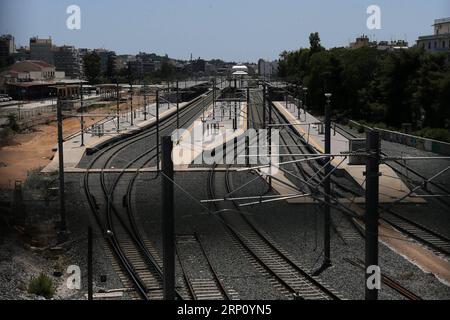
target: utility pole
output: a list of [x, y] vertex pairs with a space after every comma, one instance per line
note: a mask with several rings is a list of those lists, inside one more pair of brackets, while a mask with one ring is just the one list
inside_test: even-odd
[[305, 118], [306, 117], [307, 105], [308, 107], [307, 103], [307, 99], [308, 89], [307, 87], [303, 87], [304, 101], [303, 105], [305, 114]]
[[250, 127], [250, 117], [249, 119], [250, 113], [250, 90], [248, 82], [247, 83], [247, 106], [246, 110], [247, 110], [246, 114], [247, 124], [246, 126], [247, 128], [248, 131]]
[[144, 83], [144, 121], [148, 120], [147, 119], [147, 87], [145, 81]]
[[237, 123], [238, 125], [237, 116], [237, 103], [238, 102], [234, 101], [234, 122], [233, 129], [236, 130], [237, 130]]
[[81, 138], [81, 147], [85, 146], [84, 145], [84, 115], [83, 96], [83, 84], [81, 78], [80, 80], [80, 102], [81, 116], [80, 120]]
[[286, 88], [285, 90], [285, 97], [286, 109], [288, 109], [288, 92]]
[[130, 88], [131, 102], [130, 107], [131, 105], [131, 115], [130, 113], [131, 119], [131, 126], [135, 125], [134, 124], [134, 120], [133, 107], [133, 85], [134, 84], [130, 83]]
[[301, 117], [301, 109], [303, 105], [303, 102], [301, 98], [300, 92], [302, 89], [302, 87], [297, 87], [297, 91], [298, 103], [299, 103], [298, 108], [298, 119], [300, 123]]
[[[270, 99], [268, 99], [269, 109], [269, 129], [268, 136], [269, 142], [268, 140], [269, 148], [269, 160], [270, 166], [269, 171], [270, 169], [269, 182], [270, 188], [272, 188], [272, 103]], [[271, 88], [269, 85], [268, 90], [268, 96], [270, 97]]]
[[368, 287], [367, 282], [368, 278], [372, 275], [368, 273], [369, 267], [378, 267], [378, 232], [379, 214], [378, 210], [379, 200], [379, 178], [380, 174], [379, 170], [380, 156], [380, 141], [379, 132], [375, 131], [371, 131], [367, 133], [366, 141], [368, 156], [366, 164], [366, 199], [365, 226], [365, 266], [366, 274], [365, 297], [366, 300], [378, 300], [378, 289], [374, 288], [372, 289]]
[[164, 136], [162, 139], [162, 201], [162, 220], [163, 262], [164, 282], [163, 287], [165, 300], [175, 300], [175, 261], [174, 238], [174, 207], [173, 203], [174, 199], [174, 188], [173, 184], [174, 174], [172, 158], [172, 154], [173, 144], [170, 136]]
[[64, 170], [64, 161], [63, 138], [62, 115], [62, 107], [61, 102], [62, 101], [58, 100], [57, 105], [57, 121], [58, 143], [59, 169], [59, 186], [60, 206], [60, 210], [61, 224], [60, 229], [63, 234], [66, 230], [66, 223], [65, 200], [65, 193]]
[[88, 255], [87, 259], [88, 267], [88, 300], [93, 300], [93, 249], [92, 228], [90, 225], [88, 228]]
[[159, 93], [159, 89], [157, 89], [156, 92], [156, 130], [157, 128], [156, 135], [156, 139], [157, 157], [157, 170], [159, 173], [160, 169], [160, 159], [159, 136], [159, 130], [160, 126], [159, 119], [159, 112], [160, 104]]
[[[332, 171], [331, 160], [331, 156], [325, 159], [327, 162], [325, 169], [326, 178], [324, 182], [325, 201], [324, 214], [324, 268], [331, 266], [331, 255], [330, 234], [331, 214], [330, 199], [331, 187], [331, 180], [330, 176]], [[331, 101], [332, 93], [326, 93], [325, 96], [327, 100], [325, 108], [325, 154], [331, 154]]]
[[120, 129], [120, 93], [118, 81], [117, 79], [116, 86], [116, 93], [117, 103], [116, 107], [117, 119], [117, 133], [119, 133]]
[[177, 81], [176, 84], [176, 100], [177, 116], [177, 129], [181, 128], [180, 127], [179, 124], [179, 81]]
[[213, 120], [215, 120], [215, 103], [216, 99], [215, 94], [215, 79], [213, 79]]
[[263, 89], [263, 129], [267, 128], [266, 127], [266, 101], [267, 87], [265, 83], [264, 82]]

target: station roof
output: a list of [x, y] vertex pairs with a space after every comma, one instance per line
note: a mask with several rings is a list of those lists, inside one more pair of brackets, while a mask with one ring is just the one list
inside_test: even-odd
[[243, 65], [236, 65], [231, 68], [234, 70], [248, 70], [247, 66]]
[[235, 75], [248, 75], [248, 73], [244, 71], [236, 71], [232, 74]]

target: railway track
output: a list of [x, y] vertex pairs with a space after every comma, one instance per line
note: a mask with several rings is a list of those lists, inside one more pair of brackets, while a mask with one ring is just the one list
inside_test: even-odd
[[[336, 300], [340, 299], [337, 293], [330, 289], [318, 278], [310, 275], [310, 271], [300, 265], [286, 252], [275, 245], [273, 240], [263, 232], [249, 219], [241, 211], [236, 201], [232, 201], [220, 207], [217, 203], [213, 203], [214, 208], [217, 213], [216, 216], [226, 229], [235, 242], [251, 257], [251, 262], [267, 275], [270, 282], [275, 283], [278, 289], [289, 298], [312, 300]], [[217, 194], [217, 189], [222, 189], [222, 193], [231, 194], [232, 190], [232, 182], [230, 176], [229, 165], [227, 169], [222, 179], [218, 178], [215, 171], [217, 165], [213, 165], [208, 176], [207, 187], [208, 185], [208, 194], [211, 199], [216, 199], [221, 194]]]
[[[380, 219], [404, 234], [430, 249], [436, 254], [446, 259], [450, 259], [450, 239], [438, 232], [424, 225], [406, 217], [398, 213], [391, 209], [380, 206], [381, 214]], [[400, 170], [388, 163], [385, 163], [389, 166], [398, 174], [403, 177], [405, 182], [410, 186], [411, 180], [405, 179], [404, 169], [423, 181], [427, 180], [428, 178], [420, 174], [420, 173], [399, 161], [393, 161], [403, 167], [404, 170]], [[448, 194], [450, 193], [447, 189], [436, 183], [431, 181], [429, 184], [441, 192]], [[353, 134], [339, 126], [338, 129], [348, 136], [355, 137]], [[435, 199], [448, 208], [448, 204], [443, 200], [439, 198]], [[432, 194], [432, 192], [428, 190], [428, 194]]]
[[[272, 281], [276, 282], [278, 287], [282, 289], [281, 292], [286, 294], [288, 298], [292, 298], [310, 300], [335, 300], [340, 299], [337, 293], [330, 289], [317, 278], [310, 275], [310, 271], [301, 266], [290, 257], [285, 251], [278, 248], [270, 238], [266, 235], [251, 221], [240, 211], [238, 205], [233, 203], [234, 209], [221, 209], [216, 207], [217, 211], [221, 211], [217, 215], [219, 220], [226, 228], [234, 240], [251, 256], [253, 264], [257, 264], [270, 277]], [[218, 181], [213, 168], [210, 172], [209, 179], [209, 192], [212, 197], [216, 199], [216, 193], [214, 184]], [[231, 192], [231, 182], [227, 172], [225, 173], [225, 193]]]
[[[184, 279], [188, 285], [190, 296], [195, 300], [236, 300], [237, 296], [235, 292], [231, 293], [225, 286], [214, 267], [204, 247], [200, 236], [196, 234], [188, 234], [184, 235], [178, 235], [176, 239], [176, 250], [182, 271]], [[196, 269], [195, 275], [192, 275], [191, 269]]]
[[[447, 252], [450, 247], [448, 240], [443, 236], [410, 220], [403, 217], [390, 210], [381, 218], [383, 219], [394, 227], [407, 234], [415, 238], [417, 237], [422, 243], [426, 243], [431, 247], [440, 253]], [[422, 299], [401, 285], [385, 275], [383, 275], [383, 282], [389, 286], [407, 299], [416, 300]], [[353, 241], [357, 235], [364, 237], [364, 232], [359, 225], [355, 223], [354, 219], [345, 214], [343, 215], [348, 219], [356, 230], [348, 230], [346, 237], [350, 237]], [[309, 179], [309, 173], [297, 165], [297, 172], [301, 173], [305, 179]], [[356, 262], [352, 261], [351, 263], [360, 267], [362, 262], [359, 260]], [[338, 191], [335, 193], [343, 198], [345, 195]], [[288, 146], [288, 152], [291, 153], [295, 150]], [[281, 139], [286, 146], [286, 141], [282, 136]], [[315, 153], [315, 150], [309, 149], [309, 153]], [[303, 139], [299, 139], [300, 143], [306, 143]], [[389, 220], [386, 215], [390, 214]], [[301, 148], [299, 152], [303, 152]], [[338, 185], [338, 181], [334, 182]], [[337, 231], [336, 226], [333, 227]], [[290, 128], [286, 131], [292, 130]], [[282, 120], [279, 117], [278, 120]]]
[[[114, 203], [114, 198], [117, 186], [126, 169], [136, 165], [141, 168], [150, 163], [156, 156], [155, 152], [157, 148], [153, 147], [129, 161], [119, 174], [108, 184], [106, 180], [104, 169], [108, 167], [115, 157], [119, 156], [124, 149], [128, 148], [133, 144], [149, 138], [155, 138], [156, 130], [153, 126], [150, 130], [125, 139], [120, 142], [101, 151], [94, 157], [88, 166], [84, 179], [84, 188], [90, 209], [93, 213], [97, 223], [107, 239], [109, 246], [121, 267], [133, 284], [139, 297], [143, 299], [162, 299], [162, 272], [159, 264], [155, 258], [155, 252], [151, 252], [137, 227], [132, 210], [131, 199], [131, 194], [138, 170], [129, 183], [126, 193], [123, 198], [126, 204], [126, 215], [121, 214]], [[198, 117], [202, 107], [210, 102], [211, 94], [204, 99], [195, 99], [190, 106], [180, 111], [180, 117], [187, 123]], [[95, 165], [100, 166], [102, 170], [100, 174], [100, 180], [102, 195], [105, 202], [100, 205], [90, 189], [90, 171]], [[173, 115], [161, 125], [161, 133], [170, 133], [176, 121], [175, 116]], [[178, 298], [181, 299], [181, 295], [177, 293]], [[104, 218], [100, 215], [104, 212]]]
[[[417, 295], [400, 284], [394, 280], [390, 277], [384, 274], [382, 274], [381, 279], [382, 282], [389, 287], [397, 292], [405, 298], [409, 300], [422, 300], [422, 298]], [[359, 259], [353, 260], [348, 258], [344, 258], [344, 260], [354, 266], [360, 268], [358, 269], [364, 270], [365, 266], [363, 261]]]
[[[380, 219], [411, 238], [424, 245], [440, 256], [448, 259], [450, 257], [449, 253], [450, 249], [450, 239], [447, 237], [427, 227], [403, 216], [393, 210], [380, 205], [381, 215]], [[346, 214], [344, 214], [345, 218], [350, 222], [354, 229], [352, 233], [349, 229], [346, 235], [342, 235], [339, 230], [338, 232], [341, 238], [345, 241], [345, 239], [355, 239], [358, 235], [364, 238], [364, 233], [360, 226], [356, 224], [353, 218]], [[302, 174], [305, 180], [308, 180], [310, 176], [310, 172], [304, 170], [303, 165], [295, 165], [298, 172]], [[426, 180], [427, 178], [405, 165], [405, 169], [415, 174], [421, 179]], [[340, 190], [335, 190], [333, 196], [348, 197], [348, 193], [347, 195]], [[446, 189], [433, 182], [429, 183], [444, 192], [448, 192]], [[281, 140], [286, 146], [289, 141], [285, 136], [281, 135]], [[297, 151], [291, 147], [287, 147], [288, 153], [294, 153]], [[306, 142], [301, 139], [297, 139], [296, 141], [302, 144], [306, 144]], [[338, 181], [335, 181], [334, 187], [339, 186], [342, 180]], [[308, 153], [316, 153], [316, 151], [309, 149]], [[289, 132], [291, 129], [289, 128], [283, 131]], [[299, 153], [304, 152], [303, 149], [299, 149]], [[290, 133], [288, 137], [289, 138], [295, 133]], [[278, 121], [282, 120], [279, 116]], [[338, 129], [343, 130], [342, 128], [338, 127]], [[353, 195], [357, 196], [358, 192]], [[307, 164], [311, 164], [310, 160]], [[337, 231], [336, 225], [334, 228]], [[361, 196], [364, 194], [358, 194]]]
[[[428, 178], [414, 169], [407, 165], [403, 162], [398, 160], [392, 160], [385, 162], [394, 172], [403, 178], [404, 182], [410, 185], [417, 185], [422, 183], [428, 180]], [[427, 187], [420, 189], [427, 195], [432, 195], [434, 191], [429, 189], [430, 185], [436, 191], [441, 193], [445, 195], [450, 195], [450, 190], [439, 184], [433, 181], [426, 182]], [[336, 124], [335, 127], [342, 134], [350, 138], [359, 138], [351, 132], [350, 132], [341, 126]], [[442, 198], [438, 197], [436, 200], [448, 209], [450, 205], [447, 201]], [[389, 155], [383, 152], [380, 154], [385, 157], [389, 157]], [[414, 176], [417, 179], [413, 179]]]

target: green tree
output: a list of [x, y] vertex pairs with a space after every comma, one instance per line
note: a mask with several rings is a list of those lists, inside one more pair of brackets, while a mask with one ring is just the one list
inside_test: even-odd
[[137, 78], [137, 71], [135, 66], [130, 62], [128, 62], [126, 70], [126, 78], [128, 83], [132, 84]]
[[114, 81], [117, 77], [117, 71], [116, 62], [117, 58], [115, 55], [111, 54], [109, 55], [108, 56], [107, 65], [106, 76], [110, 82], [114, 82]]
[[321, 45], [321, 42], [320, 37], [318, 32], [314, 32], [316, 33], [311, 33], [309, 37], [310, 47], [311, 52], [310, 53], [311, 55], [318, 52], [322, 51], [324, 49]]
[[164, 59], [161, 64], [160, 77], [161, 79], [170, 80], [175, 74], [175, 69], [172, 63], [171, 63], [166, 59]]
[[96, 53], [92, 52], [87, 54], [83, 57], [84, 71], [85, 77], [86, 77], [90, 84], [97, 84], [101, 73], [101, 60], [100, 56]]

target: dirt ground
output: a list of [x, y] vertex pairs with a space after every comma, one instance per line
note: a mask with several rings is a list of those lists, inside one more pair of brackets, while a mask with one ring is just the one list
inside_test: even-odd
[[[52, 150], [57, 144], [57, 124], [54, 122], [47, 125], [41, 125], [34, 127], [32, 131], [25, 133], [16, 134], [7, 145], [0, 148], [0, 189], [10, 189], [14, 187], [15, 181], [25, 181], [28, 171], [40, 168], [49, 164], [54, 154]], [[80, 130], [80, 124], [78, 118], [71, 118], [63, 120], [63, 135], [67, 136]], [[96, 114], [114, 111], [116, 107], [115, 103], [110, 103], [112, 104], [93, 110], [88, 111]], [[87, 127], [100, 120], [100, 118], [85, 117], [85, 126]], [[143, 101], [142, 97], [135, 97], [133, 104], [136, 107], [142, 105]], [[129, 105], [122, 103], [119, 108], [123, 111], [128, 109]]]

